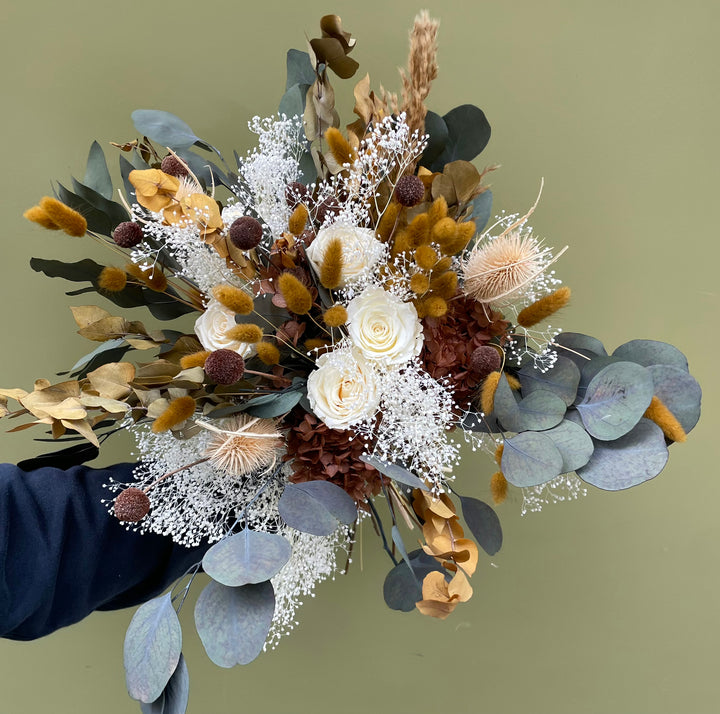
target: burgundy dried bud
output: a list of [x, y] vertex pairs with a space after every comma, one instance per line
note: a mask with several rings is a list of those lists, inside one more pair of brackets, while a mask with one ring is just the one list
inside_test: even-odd
[[400, 178], [397, 183], [395, 189], [395, 196], [398, 203], [405, 207], [412, 207], [418, 204], [423, 200], [425, 193], [425, 188], [421, 179], [413, 175], [405, 175]]
[[166, 174], [180, 178], [188, 177], [189, 173], [186, 166], [176, 157], [170, 154], [163, 158], [160, 169]]
[[245, 369], [245, 362], [242, 356], [238, 353], [229, 349], [220, 349], [211, 353], [207, 358], [204, 365], [204, 369], [207, 375], [216, 383], [222, 385], [234, 384], [243, 376]]
[[470, 369], [477, 374], [480, 379], [483, 379], [492, 372], [500, 370], [502, 363], [501, 355], [498, 350], [493, 347], [487, 345], [483, 345], [476, 348], [471, 355], [470, 360]]
[[130, 248], [134, 247], [144, 240], [143, 232], [141, 226], [135, 222], [128, 221], [119, 224], [112, 233], [112, 238], [117, 245], [123, 248]]
[[341, 205], [337, 199], [333, 196], [329, 196], [315, 206], [315, 219], [317, 223], [321, 224], [325, 223], [326, 220], [331, 214], [338, 215], [341, 207]]
[[286, 186], [285, 192], [285, 196], [287, 204], [290, 208], [295, 208], [300, 203], [306, 201], [308, 194], [307, 187], [299, 182], [292, 182]]
[[128, 522], [138, 522], [147, 515], [150, 509], [150, 500], [146, 493], [141, 489], [134, 487], [129, 487], [123, 491], [115, 498], [114, 507], [114, 513], [118, 520]]
[[249, 216], [244, 216], [235, 220], [230, 227], [229, 232], [229, 236], [234, 245], [241, 250], [251, 250], [259, 245], [263, 236], [263, 230], [262, 226], [258, 220]]

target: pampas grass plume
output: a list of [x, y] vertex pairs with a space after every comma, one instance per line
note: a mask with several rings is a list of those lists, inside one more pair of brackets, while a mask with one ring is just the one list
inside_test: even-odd
[[303, 315], [308, 313], [312, 307], [312, 298], [308, 289], [295, 276], [288, 272], [284, 272], [278, 277], [277, 282], [278, 287], [287, 304], [289, 310], [294, 313], [299, 315]]
[[687, 435], [680, 423], [667, 407], [657, 396], [653, 396], [650, 404], [644, 414], [645, 417], [653, 421], [660, 427], [667, 438], [674, 442], [686, 442]]
[[243, 290], [237, 287], [227, 284], [222, 284], [214, 287], [212, 291], [215, 298], [224, 306], [236, 314], [246, 315], [252, 313], [254, 309], [254, 303], [252, 297]]
[[194, 413], [196, 406], [195, 400], [189, 396], [185, 396], [174, 399], [170, 402], [167, 408], [152, 424], [152, 432], [159, 433], [168, 430], [190, 418]]
[[39, 206], [47, 215], [51, 221], [57, 225], [69, 235], [76, 237], [83, 237], [87, 231], [87, 223], [85, 218], [81, 214], [54, 198], [46, 196], [41, 199]]
[[560, 309], [567, 305], [571, 295], [571, 291], [569, 287], [563, 286], [549, 295], [546, 295], [522, 310], [518, 315], [517, 321], [522, 327], [529, 328], [545, 320]]

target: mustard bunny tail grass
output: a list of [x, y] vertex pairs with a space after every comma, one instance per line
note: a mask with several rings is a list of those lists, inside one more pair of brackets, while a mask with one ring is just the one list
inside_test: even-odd
[[251, 323], [246, 323], [242, 324], [239, 324], [225, 332], [225, 336], [232, 340], [245, 343], [252, 344], [258, 343], [263, 337], [263, 330], [258, 326]]
[[126, 287], [127, 281], [127, 273], [122, 269], [111, 266], [105, 266], [98, 277], [98, 287], [103, 290], [112, 293], [121, 291]]
[[667, 407], [657, 396], [653, 396], [650, 404], [643, 415], [657, 424], [662, 430], [665, 436], [672, 441], [681, 443], [686, 441], [687, 435], [680, 423]]
[[482, 412], [487, 415], [493, 411], [494, 407], [494, 397], [501, 375], [500, 371], [494, 371], [489, 374], [484, 381], [481, 388], [480, 399], [480, 404]]
[[342, 166], [353, 163], [355, 159], [355, 153], [348, 142], [337, 128], [333, 127], [329, 127], [325, 132], [324, 137], [328, 144], [334, 158]]
[[237, 287], [227, 284], [222, 284], [214, 287], [212, 291], [215, 298], [224, 306], [236, 314], [246, 315], [252, 313], [254, 308], [254, 303], [252, 297], [243, 290]]
[[170, 402], [167, 408], [152, 424], [152, 432], [159, 433], [168, 430], [187, 420], [194, 414], [196, 406], [195, 400], [189, 396], [185, 396], [174, 399]]
[[23, 215], [26, 219], [39, 225], [49, 230], [60, 230], [61, 226], [55, 223], [49, 216], [40, 206], [36, 205], [26, 210]]
[[328, 289], [335, 289], [340, 286], [342, 278], [343, 258], [342, 243], [339, 238], [333, 238], [328, 244], [324, 252], [319, 277], [321, 284]]
[[87, 221], [81, 214], [56, 199], [46, 196], [41, 199], [39, 206], [46, 213], [50, 220], [60, 227], [66, 233], [74, 237], [83, 237], [87, 231]]
[[210, 351], [200, 351], [183, 356], [180, 360], [180, 365], [182, 369], [189, 369], [195, 367], [204, 367], [205, 362], [211, 353]]
[[508, 483], [502, 472], [498, 471], [491, 477], [490, 488], [494, 504], [498, 505], [504, 502], [507, 497], [508, 487]]
[[276, 345], [266, 341], [261, 341], [256, 344], [256, 350], [258, 358], [265, 364], [270, 366], [278, 364], [280, 361], [280, 352]]
[[309, 214], [305, 205], [301, 203], [297, 205], [289, 219], [288, 224], [288, 228], [291, 233], [296, 236], [300, 235], [304, 230], [308, 220]]
[[283, 272], [277, 280], [278, 287], [287, 304], [288, 309], [292, 312], [299, 315], [303, 315], [308, 313], [312, 307], [312, 298], [308, 289], [292, 274], [288, 272]]
[[518, 314], [517, 323], [523, 327], [529, 328], [545, 320], [560, 309], [567, 305], [571, 295], [571, 291], [569, 287], [563, 286], [551, 294], [541, 298], [524, 309]]

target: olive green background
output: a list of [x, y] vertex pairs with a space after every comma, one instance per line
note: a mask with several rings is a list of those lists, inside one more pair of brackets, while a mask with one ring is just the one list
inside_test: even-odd
[[[480, 163], [502, 163], [492, 178], [496, 210], [523, 211], [533, 203], [543, 176], [546, 190], [532, 223], [551, 246], [571, 245], [556, 271], [573, 290], [572, 305], [555, 321], [566, 329], [596, 335], [611, 349], [636, 336], [669, 341], [684, 350], [705, 393], [703, 418], [687, 444], [672, 447], [670, 463], [659, 478], [625, 493], [593, 492], [584, 499], [521, 518], [517, 497], [499, 507], [506, 543], [496, 558], [483, 557], [473, 581], [475, 596], [444, 622], [387, 610], [380, 591], [388, 563], [368, 528], [349, 575], [323, 585], [301, 611], [297, 631], [248, 667], [225, 672], [209, 663], [194, 632], [190, 606], [182, 615], [191, 683], [190, 714], [317, 712], [594, 713], [705, 713], [718, 708], [718, 447], [718, 234], [718, 6], [710, 2], [525, 0], [518, 2], [436, 2], [429, 10], [441, 18], [440, 74], [428, 103], [439, 114], [468, 101], [484, 108], [494, 132]], [[136, 108], [163, 108], [185, 119], [197, 133], [226, 152], [249, 148], [248, 117], [272, 113], [284, 89], [284, 51], [315, 35], [320, 15], [336, 11], [359, 40], [354, 55], [375, 85], [398, 89], [396, 67], [405, 63], [407, 31], [419, 6], [406, 0], [271, 3], [205, 2], [10, 2], [0, 5], [2, 248], [0, 386], [30, 388], [33, 379], [67, 368], [93, 347], [78, 336], [67, 306], [103, 299], [63, 296], [73, 285], [31, 272], [30, 256], [104, 259], [90, 242], [47, 232], [22, 220], [21, 212], [50, 191], [50, 180], [81, 176], [90, 142], [133, 139], [130, 112]], [[0, 642], [0, 712], [117, 713], [140, 711], [124, 690], [122, 639], [132, 611], [95, 614], [82, 623], [34, 643]], [[486, 499], [493, 466], [480, 456], [465, 460], [457, 488]], [[7, 435], [1, 427], [2, 460], [15, 461], [38, 452], [29, 432]], [[130, 442], [115, 441], [99, 464], [125, 459]], [[348, 107], [352, 82], [333, 81], [342, 107]]]

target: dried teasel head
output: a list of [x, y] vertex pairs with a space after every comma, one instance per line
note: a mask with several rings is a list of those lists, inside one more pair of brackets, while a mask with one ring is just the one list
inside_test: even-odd
[[279, 450], [283, 444], [283, 438], [274, 420], [255, 418], [241, 414], [227, 420], [221, 428], [204, 422], [198, 422], [199, 425], [213, 432], [214, 436], [206, 449], [206, 455], [213, 466], [226, 473], [239, 476], [243, 476], [270, 466], [277, 460]]

